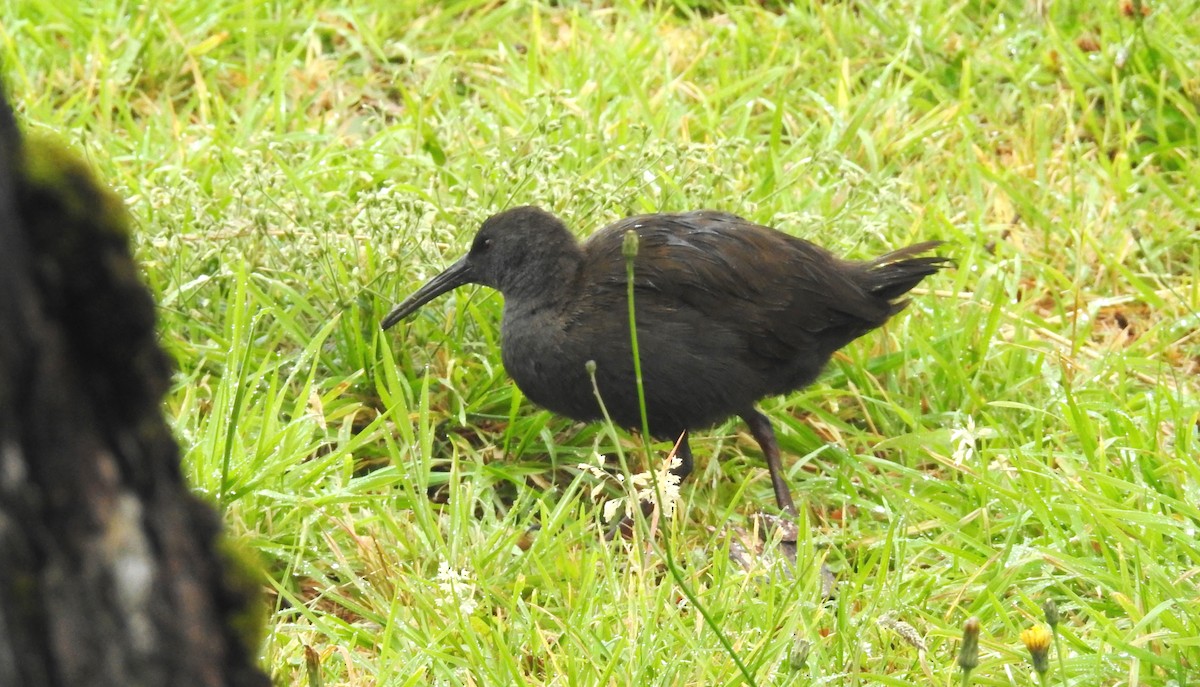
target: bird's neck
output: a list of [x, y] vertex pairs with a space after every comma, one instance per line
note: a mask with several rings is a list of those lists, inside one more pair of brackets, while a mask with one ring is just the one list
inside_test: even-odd
[[577, 282], [582, 269], [583, 257], [577, 246], [571, 246], [569, 250], [560, 250], [531, 256], [532, 263], [530, 268], [521, 270], [513, 274], [502, 290], [506, 301], [511, 304], [537, 307], [571, 299], [572, 295], [577, 289]]
[[552, 232], [542, 237], [540, 241], [527, 246], [525, 251], [517, 257], [518, 265], [511, 261], [498, 286], [508, 303], [538, 307], [570, 298], [577, 288], [577, 283], [583, 267], [584, 257], [581, 248], [572, 236], [564, 229], [560, 232]]

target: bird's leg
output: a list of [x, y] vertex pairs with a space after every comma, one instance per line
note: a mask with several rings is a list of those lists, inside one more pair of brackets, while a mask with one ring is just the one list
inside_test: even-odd
[[789, 490], [784, 479], [779, 447], [769, 419], [756, 409], [751, 409], [740, 416], [746, 422], [752, 435], [760, 446], [765, 456], [777, 502], [781, 510], [794, 517], [796, 510]]

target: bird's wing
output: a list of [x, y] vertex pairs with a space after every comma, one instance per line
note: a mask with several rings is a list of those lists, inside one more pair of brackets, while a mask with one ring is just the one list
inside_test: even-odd
[[825, 331], [885, 319], [891, 310], [884, 301], [870, 294], [855, 280], [859, 263], [844, 262], [818, 246], [723, 212], [701, 211], [689, 213], [632, 217], [606, 227], [583, 244], [592, 273], [586, 277], [597, 288], [625, 291], [626, 283], [621, 245], [627, 230], [637, 231], [639, 242], [634, 271], [635, 293], [654, 294], [660, 303], [664, 300], [701, 315], [696, 320], [742, 334], [748, 350], [765, 361], [787, 361]]

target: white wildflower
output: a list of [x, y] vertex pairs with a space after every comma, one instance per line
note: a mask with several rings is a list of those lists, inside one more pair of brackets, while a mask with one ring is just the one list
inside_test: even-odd
[[439, 595], [434, 601], [438, 607], [444, 606], [457, 605], [461, 613], [471, 616], [478, 607], [478, 603], [475, 598], [476, 586], [472, 576], [467, 568], [457, 569], [453, 568], [445, 561], [441, 561], [435, 580]]
[[[624, 496], [607, 500], [603, 505], [603, 516], [605, 521], [612, 521], [624, 506], [627, 513], [639, 508], [640, 501], [657, 504], [662, 516], [668, 518], [673, 516], [676, 505], [680, 498], [679, 490], [680, 480], [679, 476], [670, 472], [681, 464], [681, 458], [673, 455], [670, 461], [664, 463], [657, 475], [659, 488], [662, 492], [663, 502], [659, 504], [651, 472], [643, 472], [631, 475], [629, 481], [629, 488]], [[604, 490], [607, 482], [614, 480], [623, 486], [626, 482], [625, 475], [608, 473], [602, 469], [606, 457], [598, 453], [594, 455], [595, 463], [580, 463], [576, 466], [596, 478], [598, 483], [591, 489], [591, 495], [594, 499]]]
[[951, 441], [956, 444], [953, 455], [954, 462], [960, 465], [967, 461], [976, 457], [978, 444], [980, 440], [996, 436], [995, 430], [989, 427], [976, 428], [973, 416], [967, 416], [964, 425], [951, 431]]
[[671, 460], [663, 465], [661, 470], [657, 475], [658, 486], [662, 493], [663, 502], [659, 503], [654, 483], [649, 472], [640, 473], [632, 477], [632, 482], [638, 489], [636, 496], [638, 500], [657, 504], [663, 517], [669, 518], [673, 516], [676, 505], [680, 498], [679, 490], [680, 480], [679, 476], [670, 471], [681, 464], [681, 460], [678, 456], [672, 455]]

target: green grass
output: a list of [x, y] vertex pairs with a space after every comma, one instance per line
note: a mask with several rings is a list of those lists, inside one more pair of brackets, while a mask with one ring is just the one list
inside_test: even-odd
[[[983, 633], [973, 685], [1036, 685], [1019, 631], [1042, 620], [1042, 601], [1057, 601], [1064, 657], [1051, 660], [1051, 685], [1187, 685], [1200, 677], [1200, 231], [1200, 2], [1153, 2], [1144, 21], [1126, 16], [1118, 2], [970, 2], [943, 0], [812, 2], [793, 8], [676, 3], [342, 2], [333, 10], [310, 1], [145, 3], [20, 1], [0, 8], [3, 74], [28, 130], [51, 132], [80, 150], [131, 206], [144, 276], [160, 305], [162, 341], [180, 368], [165, 405], [184, 450], [186, 478], [223, 510], [230, 531], [259, 554], [273, 606], [261, 656], [281, 685], [304, 682], [304, 647], [316, 649], [326, 685], [740, 685], [741, 672], [664, 567], [661, 548], [602, 541], [596, 477], [574, 466], [618, 449], [602, 426], [578, 426], [527, 404], [498, 362], [500, 296], [465, 288], [386, 335], [376, 325], [393, 303], [463, 252], [482, 218], [510, 204], [536, 203], [561, 214], [582, 235], [628, 213], [708, 207], [730, 210], [861, 258], [922, 239], [944, 239], [959, 268], [928, 280], [903, 316], [846, 349], [814, 387], [762, 403], [779, 432], [803, 524], [795, 575], [767, 565], [748, 574], [728, 559], [735, 530], [773, 502], [761, 456], [741, 425], [732, 422], [692, 440], [699, 462], [676, 518], [660, 524], [683, 576], [760, 685], [958, 685], [957, 650], [964, 620], [978, 615]], [[835, 599], [821, 598], [820, 561], [838, 575]], [[636, 465], [646, 458], [639, 440], [622, 435], [621, 446]]]

